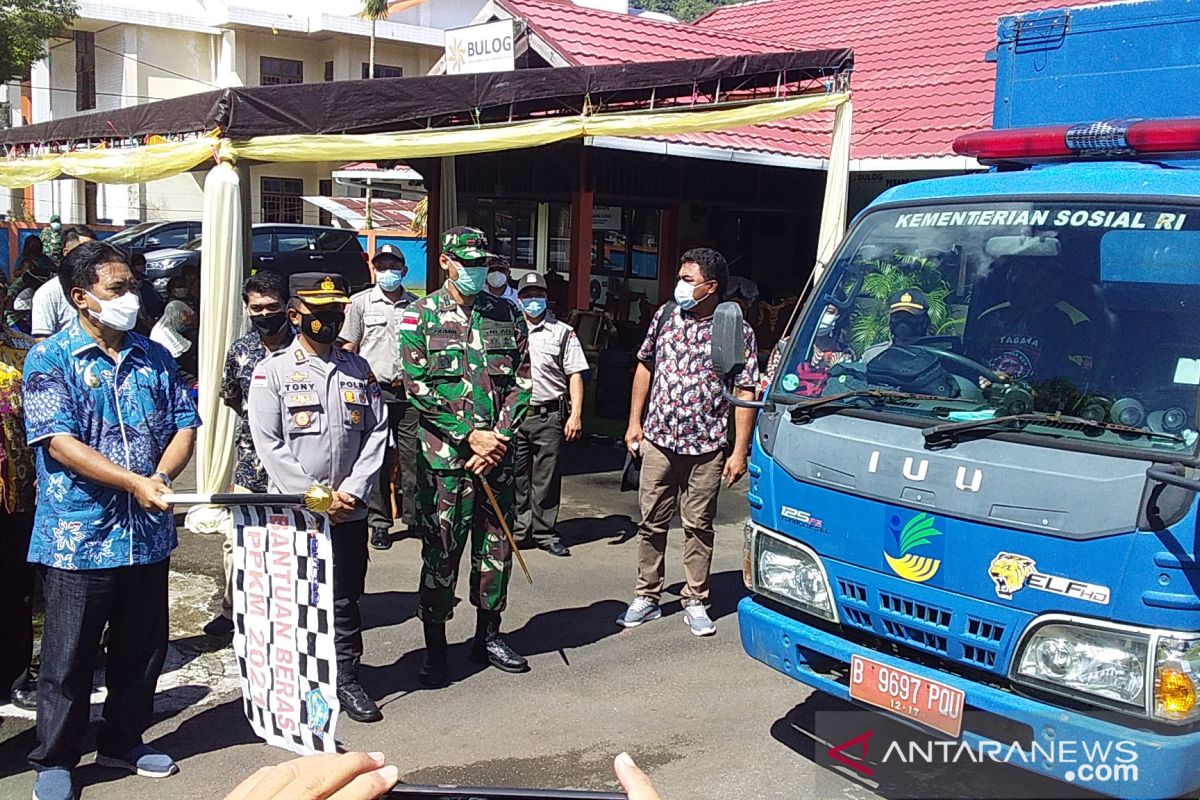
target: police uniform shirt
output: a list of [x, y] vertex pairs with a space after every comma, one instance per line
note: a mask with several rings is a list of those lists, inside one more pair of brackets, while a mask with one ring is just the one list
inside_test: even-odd
[[387, 438], [387, 419], [378, 385], [365, 358], [334, 347], [325, 358], [305, 351], [297, 341], [289, 348], [272, 353], [256, 366], [250, 385], [247, 409], [251, 434], [259, 456], [268, 475], [271, 491], [298, 495], [319, 482], [364, 501], [351, 520], [366, 516], [366, 503], [382, 465]]
[[416, 296], [406, 291], [395, 301], [390, 300], [378, 286], [357, 293], [352, 297], [339, 339], [358, 345], [357, 353], [367, 360], [377, 379], [388, 386], [400, 383], [398, 336], [398, 323], [403, 309], [416, 300]]
[[567, 324], [556, 319], [548, 312], [540, 322], [529, 324], [529, 355], [531, 364], [533, 384], [531, 403], [536, 406], [556, 401], [568, 393], [569, 376], [583, 372], [589, 368], [580, 343], [573, 329]]

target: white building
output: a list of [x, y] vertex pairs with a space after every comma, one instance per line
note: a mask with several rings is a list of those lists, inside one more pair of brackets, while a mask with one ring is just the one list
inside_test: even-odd
[[[367, 76], [370, 22], [358, 16], [361, 4], [355, 0], [186, 0], [81, 0], [79, 17], [68, 37], [50, 41], [48, 58], [33, 67], [30, 81], [6, 87], [13, 125], [32, 123], [234, 86], [360, 79]], [[0, 213], [43, 221], [56, 212], [66, 222], [95, 222], [122, 225], [132, 220], [199, 219], [202, 205], [201, 172], [140, 185], [95, 185], [72, 179], [58, 180], [26, 190], [0, 193]], [[426, 0], [396, 13], [376, 26], [376, 77], [424, 75], [443, 53], [444, 29], [470, 24], [484, 0]], [[331, 174], [338, 164], [266, 165], [252, 169], [252, 221], [323, 221], [320, 209], [301, 200], [304, 195], [338, 195]]]

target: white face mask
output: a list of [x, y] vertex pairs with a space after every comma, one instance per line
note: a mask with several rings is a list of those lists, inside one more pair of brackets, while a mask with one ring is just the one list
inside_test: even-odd
[[486, 282], [493, 288], [499, 289], [507, 285], [508, 281], [507, 275], [505, 273], [498, 271], [494, 271], [487, 274]]
[[103, 300], [88, 292], [86, 293], [100, 305], [100, 312], [94, 312], [89, 309], [89, 313], [99, 324], [114, 330], [123, 331], [130, 331], [136, 324], [140, 308], [140, 301], [138, 295], [132, 291], [111, 300]]
[[700, 301], [695, 298], [695, 291], [698, 287], [681, 279], [677, 284], [674, 291], [674, 299], [681, 309], [685, 310], [689, 310], [695, 307]]

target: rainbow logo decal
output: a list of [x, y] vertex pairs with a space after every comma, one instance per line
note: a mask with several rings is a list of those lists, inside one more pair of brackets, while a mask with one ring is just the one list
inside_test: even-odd
[[893, 572], [906, 580], [921, 583], [928, 581], [937, 574], [942, 562], [942, 532], [936, 529], [934, 516], [925, 513], [921, 513], [902, 523], [900, 514], [892, 514], [883, 555]]

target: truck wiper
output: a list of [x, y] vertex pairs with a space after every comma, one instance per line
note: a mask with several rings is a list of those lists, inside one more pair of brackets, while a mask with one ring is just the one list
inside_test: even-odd
[[807, 422], [811, 420], [816, 410], [840, 401], [863, 398], [879, 401], [893, 399], [904, 400], [924, 397], [923, 395], [879, 389], [860, 389], [852, 391], [826, 396], [806, 402], [793, 405], [790, 409], [790, 417], [793, 422], [800, 423]]
[[1154, 439], [1176, 443], [1186, 443], [1181, 436], [1079, 417], [1041, 412], [1032, 412], [959, 422], [949, 422], [927, 428], [922, 431], [927, 447], [935, 449], [951, 446], [959, 434], [969, 431], [995, 426], [1002, 427], [1006, 425], [1034, 422], [1071, 425], [1098, 431], [1105, 431]]

